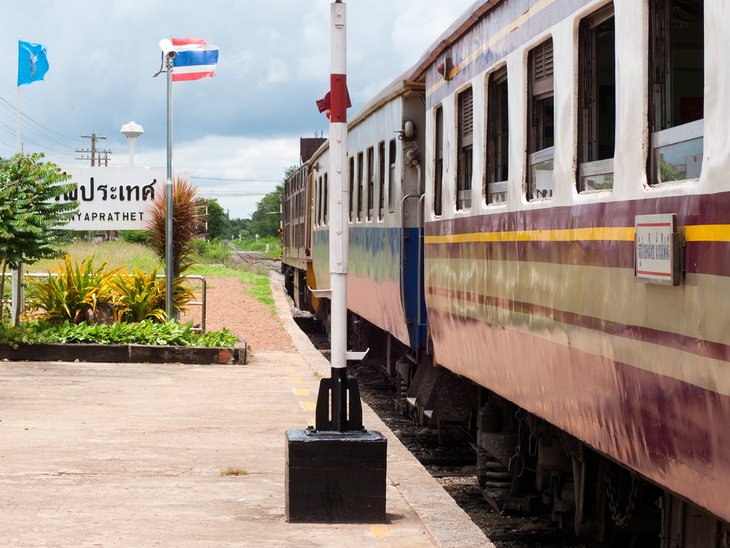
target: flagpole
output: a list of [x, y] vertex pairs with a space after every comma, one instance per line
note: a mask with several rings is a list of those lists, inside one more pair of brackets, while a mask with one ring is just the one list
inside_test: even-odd
[[20, 128], [21, 124], [20, 117], [20, 86], [17, 86], [16, 111], [16, 153], [20, 153]]
[[173, 174], [172, 157], [172, 131], [173, 115], [172, 80], [174, 51], [170, 51], [165, 54], [167, 88], [167, 171], [165, 192], [166, 214], [165, 237], [166, 294], [166, 312], [168, 319], [172, 319], [174, 315], [173, 304], [173, 286], [174, 280], [173, 257], [173, 193], [172, 180]]
[[[23, 264], [19, 263], [16, 269], [12, 270], [11, 275], [11, 324], [16, 324], [18, 321], [23, 308], [24, 301], [23, 280]], [[21, 152], [20, 125], [20, 86], [17, 86], [16, 107], [16, 154]]]

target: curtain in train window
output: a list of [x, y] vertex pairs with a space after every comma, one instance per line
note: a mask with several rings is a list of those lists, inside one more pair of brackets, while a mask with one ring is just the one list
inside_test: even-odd
[[361, 152], [357, 154], [357, 222], [362, 221], [363, 217], [364, 206], [363, 199], [363, 153]]
[[553, 42], [550, 38], [529, 52], [528, 61], [528, 88], [529, 92], [528, 103], [529, 107], [528, 126], [528, 178], [527, 199], [531, 200], [551, 197], [553, 193], [554, 128], [554, 93], [553, 70]]
[[650, 172], [652, 184], [672, 181], [699, 178], [702, 166], [703, 146], [704, 66], [704, 2], [700, 0], [650, 0], [650, 40], [649, 57], [650, 103], [649, 107], [651, 140]]
[[329, 174], [325, 173], [323, 183], [323, 221], [325, 225], [328, 223], [328, 175]]
[[579, 109], [578, 128], [579, 134], [577, 191], [611, 189], [613, 186], [616, 106], [615, 89], [615, 32], [613, 3], [609, 5], [581, 21], [579, 32]]
[[385, 142], [381, 141], [378, 146], [378, 170], [377, 174], [378, 180], [378, 220], [383, 220], [385, 199]]
[[388, 208], [389, 212], [395, 212], [395, 206], [396, 174], [396, 140], [392, 139], [389, 143], [389, 157], [388, 161], [389, 167], [388, 192]]
[[471, 196], [473, 165], [473, 153], [472, 149], [473, 141], [473, 91], [471, 87], [458, 94], [458, 147], [457, 170], [457, 184], [456, 209], [466, 209], [471, 207]]
[[508, 175], [509, 151], [508, 147], [509, 135], [508, 102], [507, 69], [504, 67], [488, 75], [487, 94], [487, 124], [485, 195], [487, 203], [497, 203], [506, 201]]
[[354, 178], [355, 174], [354, 165], [354, 157], [349, 157], [349, 221], [352, 222], [353, 221], [355, 205], [354, 204]]
[[369, 147], [366, 152], [367, 156], [367, 220], [369, 221], [373, 219], [374, 199], [374, 147]]
[[435, 139], [434, 148], [435, 152], [434, 156], [435, 160], [434, 171], [434, 189], [433, 210], [435, 215], [442, 215], [443, 179], [443, 170], [444, 166], [443, 157], [443, 109], [439, 105], [435, 112], [435, 129], [434, 133]]

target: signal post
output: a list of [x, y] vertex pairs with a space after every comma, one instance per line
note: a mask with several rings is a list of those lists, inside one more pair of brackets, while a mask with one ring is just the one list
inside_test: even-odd
[[330, 132], [329, 138], [330, 174], [329, 209], [331, 213], [329, 228], [329, 246], [330, 290], [317, 290], [317, 296], [329, 297], [331, 301], [331, 379], [321, 379], [316, 409], [316, 426], [301, 430], [286, 430], [286, 515], [289, 522], [384, 522], [387, 440], [379, 432], [364, 430], [362, 422], [362, 412], [357, 381], [347, 377], [347, 359], [363, 359], [365, 353], [347, 353], [347, 276], [348, 268], [349, 190], [346, 183], [347, 155], [347, 117], [348, 97], [346, 81], [346, 8], [342, 0], [336, 0], [331, 6]]

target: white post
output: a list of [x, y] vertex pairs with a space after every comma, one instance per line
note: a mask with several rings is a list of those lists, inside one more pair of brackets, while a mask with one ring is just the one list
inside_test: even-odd
[[331, 357], [332, 379], [332, 417], [335, 428], [339, 431], [345, 430], [347, 417], [347, 288], [349, 227], [347, 207], [349, 190], [345, 182], [345, 172], [347, 164], [347, 140], [348, 134], [347, 119], [346, 54], [346, 13], [345, 4], [337, 0], [331, 6], [331, 71], [330, 94], [330, 127], [329, 146], [331, 162], [329, 204], [330, 215], [329, 228], [329, 254], [331, 301]]
[[129, 167], [133, 167], [134, 165], [135, 153], [135, 143], [136, 139], [134, 138], [129, 138], [128, 144], [129, 150]]

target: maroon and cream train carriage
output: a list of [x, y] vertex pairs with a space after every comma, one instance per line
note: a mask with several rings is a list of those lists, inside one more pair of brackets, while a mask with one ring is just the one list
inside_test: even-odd
[[300, 138], [300, 156], [301, 164], [297, 170], [289, 175], [285, 181], [281, 199], [281, 223], [282, 253], [281, 270], [284, 277], [287, 291], [292, 297], [296, 306], [303, 310], [312, 310], [315, 299], [307, 289], [308, 286], [317, 287], [313, 281], [311, 242], [311, 210], [313, 195], [313, 170], [309, 160], [326, 139], [321, 137]]
[[435, 362], [484, 388], [477, 422], [481, 480], [498, 504], [527, 505], [530, 481], [557, 517], [570, 521], [578, 531], [606, 538], [614, 531], [640, 532], [654, 523], [653, 546], [728, 546], [730, 533], [730, 307], [730, 91], [730, 3], [725, 0], [493, 0], [475, 3], [425, 54], [412, 78], [426, 84], [425, 295]]

